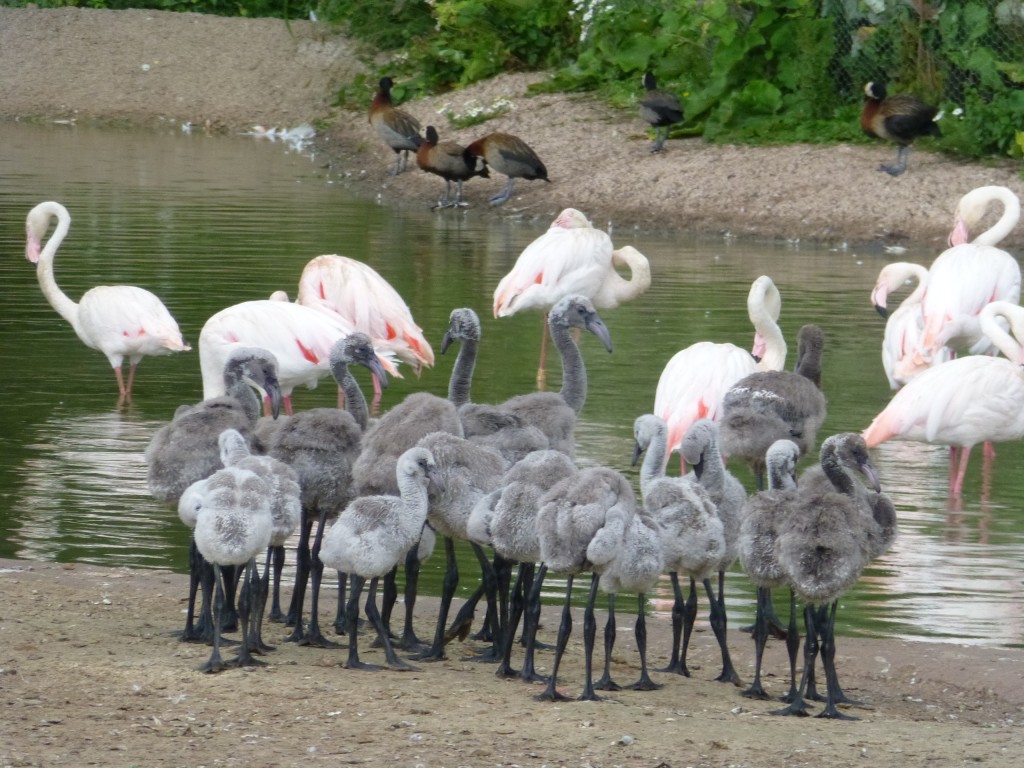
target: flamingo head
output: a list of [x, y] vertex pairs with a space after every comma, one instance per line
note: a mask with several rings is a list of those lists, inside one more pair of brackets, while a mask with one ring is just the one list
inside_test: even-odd
[[557, 227], [566, 229], [581, 228], [588, 228], [592, 227], [591, 222], [587, 219], [583, 213], [573, 208], [567, 208], [562, 211], [551, 224], [549, 228], [553, 228]]
[[441, 352], [443, 355], [454, 341], [478, 341], [480, 337], [480, 322], [477, 313], [470, 307], [454, 309], [450, 315], [449, 327], [446, 331], [441, 344]]
[[968, 223], [958, 214], [955, 219], [954, 227], [948, 238], [948, 245], [952, 247], [969, 242], [970, 235]]
[[548, 320], [550, 327], [559, 326], [585, 329], [598, 337], [609, 353], [612, 353], [612, 342], [609, 330], [598, 314], [591, 301], [583, 295], [573, 294], [563, 298], [556, 303], [549, 313]]
[[759, 362], [764, 359], [764, 357], [767, 351], [767, 342], [764, 336], [759, 332], [755, 332], [754, 342], [751, 350], [751, 354], [755, 361]]

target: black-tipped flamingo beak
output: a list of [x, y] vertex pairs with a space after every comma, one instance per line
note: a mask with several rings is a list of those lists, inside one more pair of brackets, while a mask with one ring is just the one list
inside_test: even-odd
[[603, 320], [594, 312], [586, 318], [585, 325], [586, 329], [598, 337], [609, 353], [613, 351], [612, 341], [609, 330]]

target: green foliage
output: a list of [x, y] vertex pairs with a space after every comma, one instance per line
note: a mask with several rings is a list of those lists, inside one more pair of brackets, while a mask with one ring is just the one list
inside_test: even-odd
[[375, 78], [386, 73], [403, 80], [416, 92], [437, 92], [468, 84], [505, 72], [548, 68], [563, 64], [571, 51], [575, 33], [568, 0], [438, 0], [430, 3], [420, 0], [323, 0], [319, 10], [322, 18], [341, 25], [354, 36], [390, 54], [388, 61], [377, 63]]

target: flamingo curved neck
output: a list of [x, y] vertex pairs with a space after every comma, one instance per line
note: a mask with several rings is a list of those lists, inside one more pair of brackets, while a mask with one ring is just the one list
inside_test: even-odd
[[[997, 301], [986, 306], [979, 315], [979, 320], [982, 332], [999, 350], [1006, 358], [1017, 364], [1024, 363], [1022, 356], [1024, 352], [1024, 308], [1013, 304], [1009, 302]], [[1003, 317], [1008, 321], [1013, 331], [1012, 335], [997, 322], [996, 317]]]
[[1003, 206], [1003, 213], [997, 222], [990, 228], [973, 239], [972, 243], [978, 245], [995, 245], [1008, 235], [1018, 224], [1020, 216], [1020, 202], [1016, 195], [1010, 190], [1003, 187], [993, 187], [988, 196], [988, 201], [1000, 201]]
[[899, 281], [892, 289], [911, 279], [916, 279], [916, 285], [914, 289], [901, 303], [900, 307], [910, 307], [921, 302], [923, 300], [927, 285], [928, 269], [924, 266], [919, 264], [907, 262], [900, 262], [902, 269], [897, 273]]
[[834, 448], [824, 454], [821, 460], [821, 465], [826, 475], [837, 492], [850, 496], [854, 496], [855, 492], [855, 481], [841, 464]]
[[613, 269], [607, 276], [601, 292], [607, 294], [611, 304], [618, 304], [633, 299], [648, 290], [651, 284], [651, 273], [649, 261], [638, 251], [631, 247], [627, 247], [622, 249], [613, 251], [612, 258], [612, 264], [626, 266], [630, 271], [630, 277], [626, 279]]
[[640, 478], [641, 495], [645, 496], [651, 485], [657, 480], [665, 476], [665, 465], [667, 461], [667, 439], [666, 430], [660, 429], [651, 435], [641, 467]]
[[748, 315], [757, 335], [764, 346], [764, 352], [758, 364], [759, 371], [782, 370], [785, 366], [788, 349], [784, 336], [777, 322], [781, 301], [773, 284], [770, 290], [774, 292], [774, 297], [769, 298], [766, 292], [762, 292], [748, 300]]
[[37, 267], [37, 277], [43, 294], [52, 307], [73, 326], [80, 336], [79, 319], [79, 305], [68, 297], [59, 287], [55, 280], [53, 263], [58, 249], [69, 230], [71, 219], [66, 209], [53, 202], [41, 212], [48, 218], [56, 216], [58, 223], [53, 235], [49, 238], [39, 256]]
[[457, 408], [471, 401], [471, 385], [478, 349], [478, 340], [464, 337], [461, 342], [460, 350], [453, 368], [449, 383], [448, 398]]

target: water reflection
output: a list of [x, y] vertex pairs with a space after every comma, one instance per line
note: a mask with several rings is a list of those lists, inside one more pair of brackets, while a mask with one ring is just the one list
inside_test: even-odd
[[146, 465], [141, 452], [160, 423], [134, 418], [120, 411], [94, 415], [72, 416], [57, 412], [39, 424], [25, 447], [26, 454], [15, 471], [22, 483], [12, 496], [12, 510], [18, 513], [12, 529], [16, 558], [48, 560], [71, 560], [110, 565], [166, 567], [170, 552], [176, 552], [187, 539], [175, 514], [155, 509], [146, 487]]
[[[160, 296], [194, 346], [204, 320], [225, 306], [286, 290], [293, 295], [301, 269], [314, 255], [338, 253], [367, 261], [397, 288], [434, 345], [439, 343], [452, 307], [472, 305], [483, 319], [483, 335], [473, 393], [478, 402], [497, 402], [534, 387], [540, 327], [537, 313], [496, 320], [490, 317], [490, 293], [524, 247], [549, 224], [544, 220], [483, 222], [471, 210], [430, 213], [427, 207], [388, 207], [353, 197], [312, 158], [248, 138], [129, 132], [0, 123], [0, 251], [0, 350], [5, 376], [0, 408], [5, 444], [0, 470], [0, 556], [185, 570], [188, 530], [146, 493], [143, 451], [151, 435], [180, 404], [202, 398], [196, 352], [143, 361], [130, 408], [118, 411], [109, 367], [102, 355], [84, 347], [44, 300], [23, 251], [25, 214], [38, 202], [52, 198], [66, 204], [74, 221], [56, 262], [57, 281], [74, 300], [93, 284], [139, 284]], [[751, 333], [744, 303], [752, 279], [771, 274], [784, 299], [780, 324], [792, 349], [800, 325], [817, 322], [827, 334], [823, 382], [830, 413], [821, 435], [864, 428], [891, 397], [879, 359], [884, 323], [869, 306], [868, 293], [887, 256], [881, 249], [822, 248], [652, 234], [614, 228], [615, 245], [633, 244], [651, 260], [654, 283], [644, 297], [604, 314], [616, 347], [610, 356], [591, 337], [581, 340], [591, 386], [578, 434], [580, 464], [615, 466], [636, 480], [631, 461], [633, 419], [651, 409], [659, 372], [676, 351], [700, 339], [749, 345]], [[1024, 643], [1019, 596], [1024, 547], [1020, 445], [1002, 445], [987, 478], [972, 461], [961, 505], [947, 503], [948, 455], [941, 447], [892, 443], [875, 450], [875, 461], [900, 514], [900, 537], [892, 551], [869, 569], [839, 611], [840, 632], [996, 644]], [[434, 369], [393, 382], [382, 400], [385, 409], [415, 390], [444, 394], [455, 355], [439, 355]], [[736, 570], [725, 582], [732, 627], [750, 622], [754, 592]], [[296, 391], [295, 408], [334, 405], [333, 387]], [[672, 592], [666, 579], [652, 596], [656, 615], [667, 620]], [[423, 577], [426, 590], [438, 592], [443, 559], [434, 556]], [[471, 553], [459, 551], [463, 574], [476, 573]], [[899, 258], [928, 263], [935, 254], [913, 250]], [[545, 592], [560, 600], [564, 583], [552, 578]], [[754, 481], [743, 467], [733, 469], [751, 489]], [[549, 373], [549, 387], [558, 388], [561, 378], [556, 368]]]

